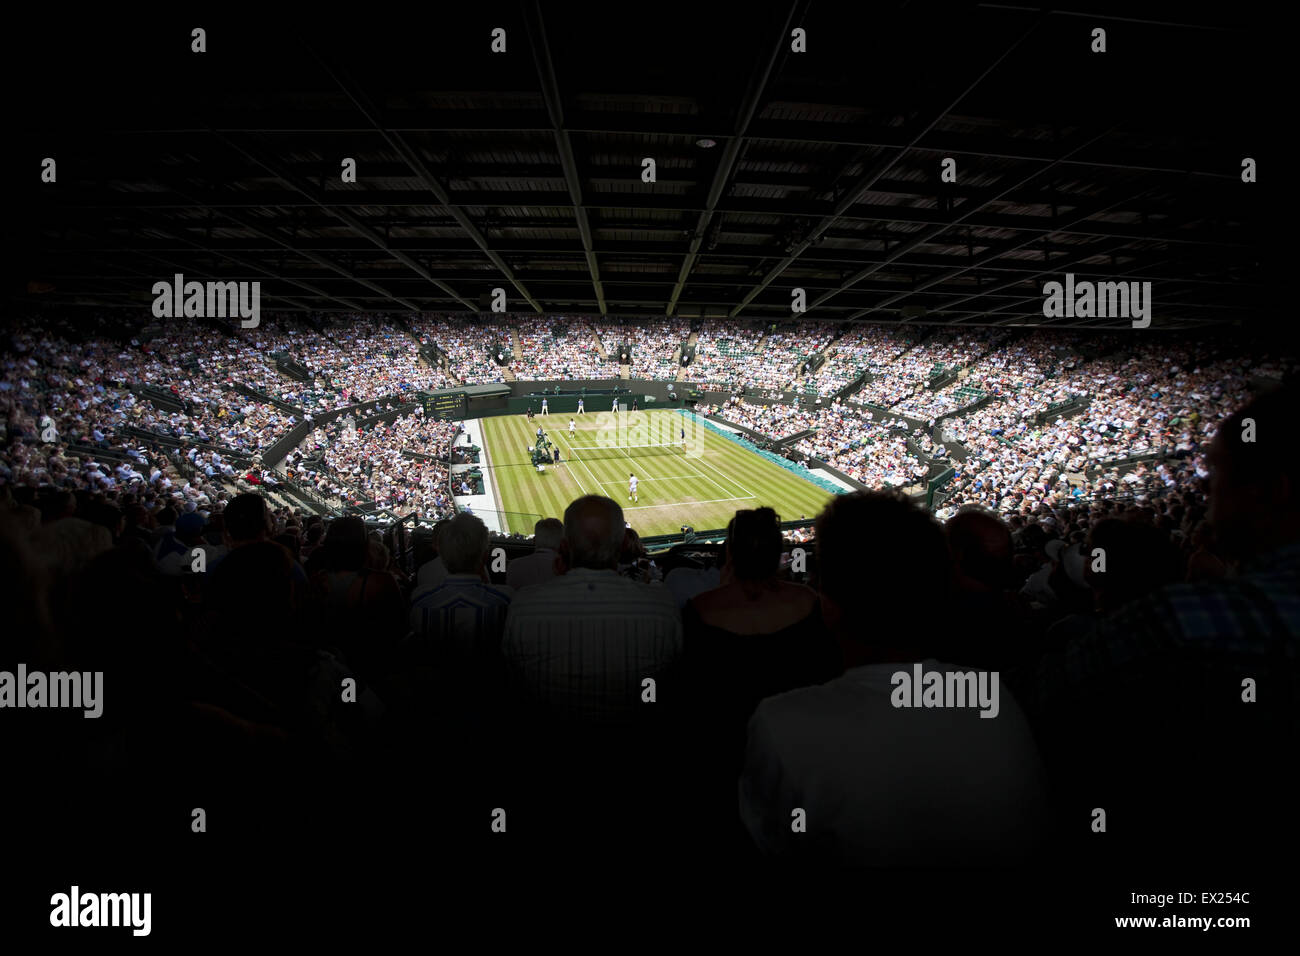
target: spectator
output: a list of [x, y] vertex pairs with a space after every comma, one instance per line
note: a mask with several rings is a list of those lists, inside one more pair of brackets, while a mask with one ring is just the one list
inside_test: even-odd
[[[771, 508], [738, 511], [729, 524], [720, 586], [691, 598], [683, 614], [684, 649], [683, 660], [691, 738], [699, 763], [695, 776], [703, 783], [711, 780], [719, 817], [733, 820], [736, 844], [742, 846], [743, 832], [735, 815], [735, 781], [743, 766], [746, 725], [760, 699], [798, 687], [819, 684], [842, 673], [839, 650], [822, 623], [816, 591], [806, 586], [779, 579], [783, 546], [779, 518]], [[714, 838], [727, 835], [723, 828], [712, 827]]]
[[539, 519], [534, 528], [534, 553], [517, 558], [510, 562], [507, 569], [507, 584], [516, 591], [548, 582], [556, 576], [556, 560], [564, 535], [564, 525], [560, 520], [552, 518]]
[[313, 605], [319, 616], [316, 624], [328, 647], [338, 648], [346, 662], [373, 682], [379, 682], [390, 665], [399, 640], [404, 634], [405, 604], [393, 576], [374, 566], [364, 523], [360, 517], [342, 517], [331, 524], [322, 545], [312, 556], [311, 581], [314, 596]]
[[[232, 550], [251, 543], [268, 540], [274, 532], [274, 522], [265, 499], [260, 494], [246, 493], [235, 497], [224, 511], [224, 525], [228, 548]], [[174, 516], [169, 516], [172, 523], [176, 520]]]
[[[448, 573], [440, 552], [431, 559], [421, 565], [417, 572], [416, 591], [422, 591], [431, 590], [445, 581]], [[432, 529], [432, 545], [435, 550], [439, 549], [440, 534], [447, 522], [443, 521], [434, 525]]]
[[416, 645], [422, 648], [420, 659], [466, 663], [491, 661], [499, 654], [501, 637], [513, 592], [512, 587], [492, 585], [488, 579], [486, 565], [489, 553], [489, 532], [480, 518], [462, 513], [446, 523], [439, 537], [440, 552], [448, 571], [446, 579], [434, 588], [416, 593], [411, 602], [410, 623]]
[[683, 609], [691, 598], [721, 585], [721, 570], [725, 555], [725, 549], [711, 556], [706, 566], [701, 567], [684, 564], [671, 569], [664, 578], [664, 585], [672, 594], [679, 609]]
[[944, 528], [951, 560], [952, 603], [953, 619], [960, 624], [948, 631], [948, 647], [935, 647], [935, 653], [948, 661], [981, 667], [1006, 673], [1029, 660], [1036, 652], [1028, 627], [1010, 590], [1014, 573], [1012, 532], [995, 514], [971, 505], [949, 520]]
[[[1026, 860], [1037, 848], [1046, 801], [1034, 739], [1016, 702], [1002, 687], [997, 719], [982, 719], [974, 709], [961, 707], [907, 708], [893, 706], [894, 674], [920, 663], [925, 671], [951, 672], [957, 668], [929, 657], [927, 644], [935, 624], [893, 630], [875, 610], [889, 602], [901, 607], [932, 608], [941, 600], [950, 562], [943, 532], [933, 519], [905, 500], [877, 493], [858, 493], [834, 499], [816, 522], [820, 601], [826, 622], [840, 640], [848, 670], [837, 680], [769, 698], [759, 705], [750, 722], [747, 758], [741, 782], [741, 817], [758, 847], [768, 854], [852, 865], [989, 865]], [[791, 809], [805, 810], [807, 833], [792, 832]]]
[[[1144, 540], [1113, 526], [1105, 531], [1106, 572], [1089, 569], [1089, 580], [1100, 584], [1099, 602], [1112, 609], [1091, 633], [1044, 660], [1038, 672], [1040, 722], [1059, 786], [1071, 792], [1084, 781], [1098, 806], [1123, 806], [1142, 836], [1142, 849], [1178, 859], [1231, 859], [1245, 844], [1263, 849], [1293, 846], [1296, 828], [1290, 806], [1289, 765], [1300, 739], [1294, 715], [1300, 711], [1300, 520], [1300, 464], [1290, 430], [1298, 397], [1293, 386], [1258, 397], [1222, 422], [1211, 445], [1211, 513], [1215, 535], [1238, 565], [1236, 576], [1170, 585], [1116, 607], [1150, 581]], [[1244, 788], [1233, 774], [1209, 772], [1204, 762], [1208, 753], [1231, 753], [1234, 765], [1251, 768], [1251, 786]], [[1259, 441], [1243, 441], [1247, 419], [1258, 429]], [[1114, 594], [1109, 593], [1112, 568], [1120, 573]], [[1186, 838], [1195, 829], [1195, 846]]]
[[642, 680], [663, 677], [681, 653], [681, 622], [667, 591], [623, 578], [616, 572], [627, 528], [620, 505], [610, 499], [592, 495], [574, 501], [565, 511], [563, 553], [567, 572], [546, 584], [521, 591], [512, 604], [506, 625], [504, 648], [510, 671], [526, 699], [553, 712], [595, 722], [622, 721], [642, 712]]

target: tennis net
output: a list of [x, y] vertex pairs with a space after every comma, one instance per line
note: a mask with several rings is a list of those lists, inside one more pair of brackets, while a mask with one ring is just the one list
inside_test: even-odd
[[644, 444], [621, 444], [578, 446], [561, 445], [561, 450], [569, 456], [589, 460], [624, 457], [639, 457], [647, 455], [673, 455], [686, 456], [686, 446], [679, 441], [675, 442]]

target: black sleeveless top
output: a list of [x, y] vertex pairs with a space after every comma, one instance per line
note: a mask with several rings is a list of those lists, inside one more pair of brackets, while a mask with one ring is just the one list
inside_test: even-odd
[[782, 629], [764, 634], [737, 634], [703, 622], [692, 600], [683, 610], [683, 670], [688, 718], [692, 734], [715, 750], [712, 760], [725, 759], [728, 772], [742, 769], [748, 720], [761, 699], [800, 687], [821, 684], [843, 673], [840, 649], [823, 624], [818, 605], [802, 619]]

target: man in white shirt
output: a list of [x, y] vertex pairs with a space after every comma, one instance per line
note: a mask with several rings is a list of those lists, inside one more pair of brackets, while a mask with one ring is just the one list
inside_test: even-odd
[[630, 473], [629, 478], [629, 500], [633, 500], [635, 504], [639, 500], [637, 491], [638, 487], [638, 480], [634, 474]]
[[[751, 718], [745, 767], [740, 782], [740, 815], [755, 844], [768, 855], [852, 866], [993, 866], [1023, 863], [1033, 858], [1044, 839], [1047, 819], [1043, 769], [1028, 722], [996, 672], [981, 672], [931, 658], [926, 648], [957, 622], [928, 621], [923, 628], [904, 630], [878, 613], [879, 607], [942, 607], [950, 565], [943, 532], [930, 516], [909, 502], [883, 494], [859, 493], [836, 498], [817, 520], [819, 587], [824, 620], [842, 644], [847, 672], [837, 680], [764, 699]], [[980, 686], [978, 701], [952, 692], [923, 702], [920, 686], [907, 686], [919, 666], [921, 675], [939, 674], [939, 687]], [[976, 683], [954, 681], [949, 675], [969, 675]]]

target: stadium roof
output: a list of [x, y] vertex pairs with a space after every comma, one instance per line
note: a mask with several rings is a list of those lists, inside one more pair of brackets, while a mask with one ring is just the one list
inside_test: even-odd
[[[805, 289], [808, 319], [1042, 325], [1043, 284], [1072, 271], [1078, 279], [1151, 282], [1156, 328], [1267, 319], [1264, 221], [1277, 215], [1264, 183], [1242, 183], [1242, 159], [1253, 157], [1270, 177], [1262, 132], [1279, 121], [1267, 102], [1269, 58], [1258, 52], [1268, 30], [1231, 5], [1209, 12], [1170, 3], [1158, 14], [1127, 4], [1047, 12], [1017, 4], [797, 3], [462, 5], [419, 14], [362, 8], [289, 26], [177, 11], [125, 28], [111, 19], [34, 23], [10, 31], [27, 60], [6, 65], [17, 108], [11, 217], [10, 309], [50, 303], [149, 309], [152, 284], [181, 272], [189, 279], [262, 281], [263, 310], [485, 312], [492, 288], [505, 288], [509, 312], [789, 319], [795, 288]], [[1062, 327], [1129, 326], [1127, 319], [1060, 319]], [[57, 182], [39, 182], [41, 158], [56, 158]], [[191, 28], [205, 28], [207, 52], [191, 52]], [[1106, 53], [1092, 53], [1094, 29], [1106, 30]], [[342, 181], [343, 159], [356, 160], [356, 183]], [[791, 50], [794, 29], [806, 30], [806, 53]], [[492, 52], [493, 29], [505, 30], [505, 53]], [[642, 181], [644, 159], [655, 160], [656, 182]], [[955, 161], [956, 182], [942, 180], [945, 158]]]

